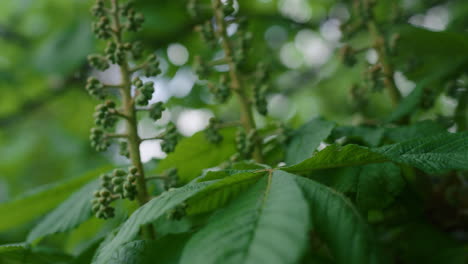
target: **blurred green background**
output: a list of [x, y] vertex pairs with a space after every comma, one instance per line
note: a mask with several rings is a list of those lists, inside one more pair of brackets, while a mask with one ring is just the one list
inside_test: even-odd
[[[2, 0], [0, 4], [0, 202], [11, 200], [38, 186], [72, 178], [109, 164], [127, 163], [115, 154], [115, 148], [105, 153], [97, 153], [89, 146], [88, 133], [93, 124], [92, 113], [97, 102], [88, 96], [84, 88], [88, 74], [100, 74], [106, 78], [112, 78], [112, 68], [106, 73], [94, 73], [86, 63], [86, 55], [102, 49], [103, 43], [95, 39], [91, 32], [90, 0]], [[262, 60], [271, 65], [271, 91], [268, 97], [271, 116], [286, 122], [295, 127], [317, 115], [342, 124], [356, 124], [386, 118], [393, 110], [386, 92], [372, 92], [366, 106], [357, 110], [350, 94], [352, 84], [361, 82], [363, 69], [370, 63], [374, 63], [377, 55], [371, 51], [360, 55], [360, 62], [352, 68], [342, 65], [337, 51], [343, 42], [340, 26], [350, 17], [349, 1], [323, 0], [241, 0], [239, 12], [248, 18], [249, 28], [253, 32], [252, 52], [247, 59], [253, 63]], [[142, 31], [131, 37], [142, 40], [146, 48], [157, 53], [162, 59], [163, 75], [154, 80], [156, 84], [155, 100], [168, 101], [169, 109], [161, 122], [174, 121], [183, 135], [188, 136], [204, 128], [210, 116], [215, 113], [228, 119], [236, 113], [235, 101], [223, 106], [215, 105], [202, 81], [198, 81], [191, 67], [194, 55], [213, 53], [192, 29], [207, 17], [189, 18], [184, 0], [137, 0], [137, 8], [145, 13], [146, 22]], [[405, 0], [378, 0], [378, 19], [388, 21], [396, 5], [402, 13], [400, 23], [383, 23], [390, 31], [403, 32], [401, 51], [394, 58], [397, 70], [395, 77], [399, 88], [405, 96], [422, 80], [450, 67], [454, 57], [467, 56], [468, 2], [464, 0], [453, 1]], [[416, 115], [416, 119], [434, 118], [452, 114], [456, 104], [449, 97], [441, 95], [431, 109]], [[147, 161], [164, 157], [156, 141], [142, 145], [143, 160]], [[30, 226], [21, 229], [0, 234], [0, 243], [20, 241]], [[140, 132], [150, 134], [162, 124], [143, 119]], [[369, 45], [369, 35], [363, 33], [353, 39], [352, 44], [357, 47]], [[261, 116], [256, 116], [260, 126], [265, 121]], [[414, 61], [419, 67], [408, 67]]]

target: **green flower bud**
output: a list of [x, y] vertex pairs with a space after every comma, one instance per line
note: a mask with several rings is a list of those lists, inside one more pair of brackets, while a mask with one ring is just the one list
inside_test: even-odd
[[159, 120], [162, 116], [162, 114], [165, 109], [163, 102], [157, 102], [151, 106], [149, 110], [149, 114], [150, 118], [151, 118], [156, 121]]
[[119, 177], [126, 176], [127, 174], [127, 172], [125, 170], [121, 169], [115, 169], [113, 172], [113, 176], [115, 177]]

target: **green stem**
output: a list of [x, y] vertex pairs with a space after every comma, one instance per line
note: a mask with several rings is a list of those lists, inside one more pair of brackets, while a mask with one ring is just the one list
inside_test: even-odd
[[380, 64], [381, 64], [384, 76], [384, 83], [389, 93], [394, 107], [398, 105], [402, 97], [400, 92], [396, 86], [394, 79], [394, 71], [393, 66], [389, 60], [387, 47], [386, 45], [385, 38], [379, 28], [377, 24], [373, 19], [369, 19], [367, 23], [368, 29], [374, 40], [374, 46], [377, 52]]
[[[127, 116], [126, 121], [126, 133], [128, 137], [128, 146], [132, 165], [136, 167], [139, 173], [137, 180], [137, 191], [138, 189], [137, 199], [141, 207], [142, 206], [151, 199], [147, 190], [143, 165], [141, 159], [139, 147], [140, 147], [141, 140], [138, 134], [136, 110], [135, 108], [134, 101], [131, 95], [131, 81], [130, 79], [131, 73], [128, 62], [126, 58], [120, 67], [122, 83], [121, 95], [122, 99], [124, 116]], [[118, 0], [112, 0], [112, 12], [115, 30], [114, 39], [118, 44], [122, 44], [122, 34], [119, 16], [119, 9]], [[151, 224], [149, 224], [142, 227], [142, 232], [145, 237], [151, 239], [155, 239], [154, 230]]]
[[[233, 50], [228, 36], [226, 30], [226, 24], [224, 17], [221, 0], [212, 0], [212, 6], [216, 21], [217, 29], [216, 33], [221, 40], [222, 47], [225, 54], [226, 63], [229, 65], [230, 85], [231, 90], [235, 93], [240, 105], [240, 109], [241, 115], [240, 120], [244, 129], [248, 132], [256, 129], [256, 126], [249, 98], [241, 82], [236, 64], [233, 58]], [[263, 159], [260, 140], [256, 140], [253, 155], [253, 157], [257, 162], [262, 163]]]

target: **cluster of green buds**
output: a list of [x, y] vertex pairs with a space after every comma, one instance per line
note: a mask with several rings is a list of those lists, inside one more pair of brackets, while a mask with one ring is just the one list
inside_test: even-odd
[[119, 142], [119, 153], [120, 155], [125, 157], [130, 158], [130, 153], [128, 147], [128, 142], [124, 140], [120, 141]]
[[254, 149], [255, 141], [256, 139], [257, 141], [257, 132], [256, 130], [252, 130], [247, 133], [242, 129], [239, 129], [236, 134], [236, 146], [237, 152], [231, 159], [234, 161], [251, 158]]
[[93, 97], [97, 99], [103, 100], [106, 96], [104, 92], [104, 86], [99, 80], [94, 77], [90, 77], [87, 79], [87, 83], [85, 88], [89, 94]]
[[141, 79], [137, 77], [133, 80], [133, 84], [136, 88], [137, 94], [135, 98], [135, 101], [137, 105], [144, 106], [148, 105], [149, 102], [152, 98], [152, 96], [155, 90], [154, 89], [154, 84], [153, 82], [149, 82], [143, 83]]
[[215, 46], [216, 44], [216, 38], [212, 24], [212, 22], [208, 20], [209, 21], [206, 21], [202, 24], [195, 27], [195, 30], [200, 33], [202, 40], [206, 43], [210, 44], [211, 46]]
[[340, 58], [343, 64], [350, 67], [354, 66], [357, 62], [356, 53], [355, 51], [350, 45], [346, 44], [340, 49]]
[[111, 174], [107, 173], [100, 176], [101, 184], [100, 189], [94, 192], [94, 198], [92, 201], [92, 210], [96, 215], [99, 218], [105, 219], [114, 217], [115, 213], [115, 209], [110, 204], [114, 201], [120, 199], [125, 199], [134, 200], [137, 194], [136, 183], [136, 179], [139, 175], [138, 171], [135, 167], [131, 167], [128, 172], [122, 169], [115, 169]]
[[130, 51], [131, 49], [131, 44], [129, 43], [122, 44], [113, 42], [114, 41], [109, 41], [105, 50], [106, 58], [110, 61], [115, 64], [121, 65], [124, 63], [125, 59], [126, 51]]
[[163, 141], [161, 144], [161, 148], [165, 153], [169, 153], [174, 151], [176, 146], [178, 142], [178, 137], [177, 129], [174, 123], [170, 122], [167, 126], [163, 136]]
[[166, 213], [167, 219], [171, 220], [175, 220], [177, 221], [182, 219], [186, 214], [187, 204], [185, 203], [181, 203]]
[[162, 116], [162, 114], [165, 109], [163, 102], [158, 102], [151, 105], [151, 107], [149, 109], [149, 117], [154, 120], [156, 121], [160, 119]]
[[91, 54], [93, 55], [89, 55], [87, 59], [88, 59], [89, 64], [93, 67], [99, 70], [103, 71], [109, 68], [110, 65], [108, 61], [104, 56], [96, 54]]
[[92, 127], [90, 136], [91, 146], [97, 150], [95, 151], [103, 151], [107, 150], [110, 145], [110, 142], [107, 137], [105, 133], [102, 129], [98, 128], [93, 128]]
[[97, 126], [105, 129], [113, 127], [117, 121], [118, 120], [115, 115], [116, 111], [115, 106], [116, 108], [115, 102], [111, 101], [112, 100], [107, 100], [105, 103], [97, 105], [96, 110], [94, 114], [95, 123]]
[[226, 75], [221, 75], [220, 79], [218, 83], [219, 84], [208, 83], [208, 87], [210, 91], [214, 96], [216, 100], [220, 103], [225, 103], [231, 95], [231, 91], [228, 85]]
[[146, 61], [146, 66], [144, 70], [144, 75], [147, 77], [156, 76], [160, 74], [161, 74], [160, 64], [158, 59], [157, 58], [154, 54], [150, 54], [152, 55], [149, 55]]
[[372, 66], [365, 72], [365, 79], [368, 85], [371, 89], [373, 91], [382, 91], [384, 87], [384, 84], [382, 68], [381, 64], [377, 64]]
[[209, 124], [206, 130], [204, 131], [206, 139], [211, 143], [216, 144], [220, 143], [223, 139], [223, 137], [220, 133], [219, 130], [219, 126], [222, 122], [214, 117], [213, 117], [209, 119]]
[[269, 89], [268, 81], [269, 77], [268, 71], [264, 63], [259, 63], [258, 62], [257, 67], [255, 74], [255, 84], [253, 92], [254, 92], [254, 99], [255, 107], [258, 113], [262, 115], [266, 115], [268, 114], [267, 105], [268, 105], [266, 97]]
[[164, 190], [166, 190], [166, 191], [176, 187], [177, 186], [179, 182], [179, 178], [177, 169], [174, 168], [167, 170], [165, 174], [167, 175], [166, 176], [163, 183], [164, 185]]

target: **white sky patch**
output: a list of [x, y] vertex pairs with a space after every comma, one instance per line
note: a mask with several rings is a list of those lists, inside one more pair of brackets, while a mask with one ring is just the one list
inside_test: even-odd
[[402, 72], [397, 71], [396, 73], [395, 71], [394, 77], [395, 83], [398, 89], [403, 94], [401, 95], [406, 96], [415, 88], [416, 84], [413, 82], [407, 79], [406, 76], [404, 76]]
[[177, 127], [182, 135], [186, 136], [190, 136], [199, 131], [203, 130], [208, 126], [209, 120], [213, 115], [211, 111], [204, 109], [188, 109], [184, 110], [180, 113], [176, 123]]
[[370, 64], [374, 64], [377, 63], [378, 57], [378, 55], [375, 49], [369, 49], [366, 53], [366, 59]]
[[321, 36], [312, 30], [305, 29], [298, 32], [295, 38], [294, 42], [297, 49], [300, 50], [303, 55], [305, 64], [308, 66], [320, 66], [327, 62], [331, 54], [330, 44], [325, 41]]
[[324, 22], [320, 27], [320, 32], [323, 37], [328, 41], [333, 42], [338, 42], [342, 35], [342, 33], [340, 29], [340, 21], [337, 19], [329, 19]]
[[196, 75], [188, 68], [183, 68], [178, 70], [174, 77], [171, 79], [169, 83], [168, 82], [170, 92], [173, 96], [178, 97], [183, 97], [189, 94], [196, 80], [198, 79]]
[[296, 69], [300, 67], [303, 63], [303, 59], [302, 54], [298, 51], [293, 43], [289, 42], [282, 47], [280, 51], [280, 59], [283, 64], [287, 67], [292, 69]]
[[280, 0], [278, 3], [278, 7], [280, 12], [283, 16], [287, 17], [295, 21], [300, 23], [304, 23], [310, 20], [312, 16], [312, 10], [307, 1], [303, 0]]
[[418, 14], [413, 16], [409, 19], [409, 23], [414, 24], [412, 25], [423, 27], [430, 30], [435, 31], [440, 31], [445, 30], [447, 26], [450, 21], [450, 13], [447, 7], [443, 6], [437, 6], [430, 9], [424, 14]]
[[187, 49], [184, 45], [177, 43], [173, 43], [175, 44], [170, 44], [167, 49], [167, 53], [168, 57], [172, 64], [179, 66], [183, 65], [187, 62], [189, 57], [189, 53]]
[[168, 155], [162, 151], [161, 146], [161, 141], [159, 140], [149, 140], [141, 143], [140, 146], [141, 159], [144, 163], [149, 161], [154, 158], [161, 159], [165, 158]]

